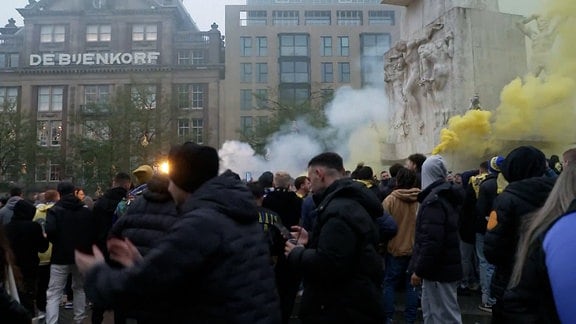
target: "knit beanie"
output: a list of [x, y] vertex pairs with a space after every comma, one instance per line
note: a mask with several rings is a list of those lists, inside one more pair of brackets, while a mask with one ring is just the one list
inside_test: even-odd
[[202, 184], [218, 175], [219, 165], [219, 159], [217, 151], [212, 147], [200, 145], [192, 142], [187, 142], [181, 145], [173, 146], [170, 151], [168, 157], [170, 165], [169, 177], [175, 185], [187, 192], [193, 192], [201, 186]]
[[488, 162], [489, 172], [492, 174], [500, 173], [501, 172], [501, 168], [504, 161], [504, 158], [500, 156], [494, 156], [496, 157], [492, 157]]
[[441, 179], [445, 180], [447, 176], [447, 170], [442, 156], [438, 155], [432, 155], [425, 160], [422, 166], [421, 181], [421, 186], [423, 190], [433, 183]]
[[546, 170], [547, 164], [546, 158], [543, 152], [532, 146], [520, 146], [509, 153], [506, 157], [501, 167], [502, 173], [506, 180], [510, 183], [529, 178], [542, 176]]

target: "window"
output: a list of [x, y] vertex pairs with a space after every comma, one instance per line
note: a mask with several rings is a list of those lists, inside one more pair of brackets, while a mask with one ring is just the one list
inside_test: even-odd
[[132, 26], [132, 41], [156, 41], [158, 34], [158, 26], [155, 24], [136, 24]]
[[177, 86], [178, 98], [178, 108], [183, 109], [204, 109], [204, 84], [181, 84]]
[[89, 104], [98, 104], [105, 103], [109, 102], [110, 96], [109, 85], [88, 85], [84, 87], [84, 103], [88, 105]]
[[350, 50], [349, 40], [348, 36], [340, 36], [342, 37], [338, 37], [339, 41], [339, 56], [345, 57], [349, 56], [349, 48]]
[[263, 10], [259, 11], [240, 11], [240, 26], [262, 26], [267, 25], [267, 12]]
[[268, 106], [268, 89], [256, 89], [254, 94], [256, 101], [256, 108], [259, 109], [266, 109]]
[[191, 54], [190, 50], [178, 50], [177, 53], [177, 64], [180, 65], [190, 65], [192, 61], [191, 62], [191, 58], [190, 54]]
[[327, 62], [325, 63], [321, 63], [322, 75], [322, 82], [325, 83], [329, 83], [333, 82], [333, 65], [331, 62]]
[[294, 35], [279, 35], [280, 41], [280, 56], [308, 56], [308, 35], [304, 34], [298, 34]]
[[268, 54], [267, 52], [268, 48], [267, 37], [256, 37], [257, 56], [267, 56]]
[[38, 111], [45, 111], [43, 112], [52, 111], [62, 111], [63, 105], [63, 98], [64, 88], [60, 86], [47, 86], [43, 87], [38, 87]]
[[87, 25], [86, 37], [86, 41], [89, 42], [110, 42], [111, 40], [111, 25]]
[[193, 118], [192, 121], [192, 129], [191, 127], [192, 135], [192, 141], [198, 144], [202, 144], [204, 143], [203, 138], [203, 132], [204, 126], [203, 119], [199, 118]]
[[110, 139], [110, 128], [106, 121], [88, 120], [84, 122], [82, 135], [83, 134], [84, 138], [97, 141], [105, 141]]
[[37, 144], [43, 147], [56, 146], [60, 146], [62, 138], [62, 120], [39, 120], [38, 123]]
[[249, 110], [253, 108], [252, 103], [252, 97], [253, 99], [252, 91], [249, 89], [241, 89], [240, 92], [240, 109], [243, 110]]
[[381, 56], [385, 54], [390, 48], [391, 44], [391, 38], [390, 34], [361, 34], [362, 51], [362, 55], [367, 56]]
[[52, 182], [56, 182], [60, 181], [60, 166], [59, 164], [55, 164], [51, 162], [50, 161], [49, 170], [49, 181]]
[[198, 65], [205, 64], [205, 60], [204, 51], [199, 49], [191, 50], [185, 49], [187, 50], [178, 50], [177, 53], [177, 64], [180, 65]]
[[40, 31], [40, 43], [63, 43], [65, 40], [65, 25], [42, 25]]
[[241, 132], [244, 136], [248, 136], [252, 134], [253, 130], [253, 117], [251, 116], [242, 116], [240, 117], [241, 125]]
[[310, 79], [309, 76], [309, 63], [304, 61], [291, 61], [287, 62], [281, 62], [280, 66], [281, 82], [284, 83], [308, 83]]
[[250, 37], [240, 37], [240, 55], [245, 57], [247, 56], [251, 56], [252, 54], [252, 38]]
[[177, 134], [181, 142], [188, 140], [190, 135], [190, 120], [188, 119], [179, 119], [178, 122]]
[[16, 87], [0, 87], [0, 111], [13, 110], [15, 110], [17, 102], [18, 96], [18, 88]]
[[273, 20], [273, 25], [298, 25], [299, 23], [299, 12], [294, 10], [287, 10], [285, 11], [274, 11], [272, 12]]
[[305, 11], [305, 25], [330, 25], [331, 23], [331, 12], [329, 11]]
[[285, 88], [280, 90], [280, 102], [284, 103], [293, 104], [299, 105], [305, 103], [309, 99], [310, 95], [310, 90], [307, 88]]
[[3, 68], [17, 68], [19, 65], [19, 54], [17, 53], [0, 53], [0, 69]]
[[330, 36], [322, 36], [321, 39], [321, 56], [325, 57], [329, 57], [332, 56], [332, 37]]
[[60, 165], [48, 160], [44, 160], [36, 164], [35, 180], [38, 182], [44, 182], [48, 181], [53, 182], [60, 182], [60, 175], [61, 171]]
[[386, 10], [381, 10], [377, 11], [369, 11], [369, 24], [372, 25], [377, 24], [394, 25], [395, 23], [395, 13], [394, 11]]
[[156, 99], [157, 89], [156, 85], [139, 85], [137, 86], [132, 86], [131, 91], [131, 95], [133, 103], [137, 109], [146, 110], [156, 109]]
[[267, 63], [256, 63], [256, 83], [267, 83], [268, 81], [268, 68]]
[[241, 73], [240, 77], [240, 81], [246, 83], [251, 83], [252, 81], [252, 64], [250, 63], [241, 63], [241, 68], [240, 73]]
[[346, 25], [348, 26], [353, 25], [357, 26], [362, 25], [362, 11], [350, 10], [338, 10], [337, 13], [337, 24], [340, 25]]
[[339, 82], [344, 83], [350, 83], [350, 63], [346, 62], [340, 62], [339, 64], [338, 62], [339, 68]]
[[199, 50], [199, 49], [197, 50], [192, 50], [192, 64], [195, 65], [201, 65], [206, 63], [204, 52], [204, 50]]

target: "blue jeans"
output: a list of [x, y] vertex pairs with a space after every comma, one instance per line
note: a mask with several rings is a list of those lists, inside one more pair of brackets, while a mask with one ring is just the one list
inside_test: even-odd
[[407, 273], [407, 271], [411, 256], [395, 257], [387, 254], [385, 260], [386, 268], [385, 266], [384, 289], [383, 297], [384, 301], [384, 310], [387, 320], [392, 319], [395, 311], [395, 288], [400, 280], [404, 280], [406, 288], [406, 300], [405, 317], [406, 323], [414, 323], [417, 317], [418, 297], [419, 292], [416, 287], [413, 287], [410, 283], [411, 274]]
[[495, 304], [496, 300], [495, 298], [491, 297], [490, 291], [490, 287], [492, 278], [495, 268], [495, 266], [487, 262], [483, 251], [484, 245], [484, 234], [476, 233], [476, 252], [478, 257], [479, 263], [479, 271], [480, 283], [482, 295], [482, 303], [491, 305]]
[[468, 288], [472, 285], [478, 282], [476, 271], [476, 266], [477, 262], [476, 260], [475, 245], [461, 241], [460, 242], [461, 259], [463, 272], [463, 277], [460, 283], [460, 288]]

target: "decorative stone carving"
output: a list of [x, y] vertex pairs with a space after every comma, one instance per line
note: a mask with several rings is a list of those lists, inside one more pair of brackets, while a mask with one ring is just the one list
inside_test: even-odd
[[[517, 27], [521, 30], [523, 34], [530, 38], [532, 42], [532, 56], [530, 64], [532, 73], [537, 77], [541, 76], [542, 73], [546, 71], [546, 66], [548, 61], [548, 54], [553, 46], [556, 37], [557, 27], [561, 23], [551, 24], [550, 20], [539, 15], [533, 15], [518, 22], [517, 23]], [[536, 29], [528, 26], [532, 21], [536, 21]]]
[[[443, 28], [443, 24], [435, 24], [426, 29], [424, 36], [416, 38], [407, 42], [403, 41], [397, 42], [394, 47], [395, 55], [389, 57], [389, 61], [396, 62], [394, 70], [396, 75], [395, 79], [396, 85], [392, 82], [394, 92], [388, 93], [390, 97], [400, 98], [402, 102], [399, 102], [400, 109], [396, 115], [394, 125], [395, 128], [403, 127], [405, 136], [408, 133], [406, 125], [407, 121], [407, 111], [411, 112], [419, 130], [424, 127], [424, 123], [421, 117], [422, 103], [418, 92], [421, 80], [421, 65], [420, 48], [425, 44], [429, 43], [434, 33]], [[401, 90], [397, 91], [398, 83], [402, 85]], [[400, 92], [400, 96], [396, 93]]]

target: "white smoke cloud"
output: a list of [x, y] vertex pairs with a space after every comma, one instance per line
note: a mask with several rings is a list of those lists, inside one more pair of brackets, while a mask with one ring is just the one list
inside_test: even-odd
[[[308, 161], [317, 154], [327, 151], [333, 151], [338, 153], [347, 161], [346, 166], [353, 167], [358, 161], [363, 161], [369, 164], [379, 163], [380, 149], [380, 142], [386, 135], [382, 130], [386, 128], [389, 113], [388, 102], [383, 89], [369, 88], [357, 90], [347, 87], [341, 87], [335, 93], [333, 101], [327, 105], [325, 112], [328, 122], [328, 127], [321, 129], [314, 128], [302, 120], [297, 120], [283, 127], [281, 131], [273, 135], [268, 139], [266, 147], [267, 156], [257, 156], [249, 144], [236, 141], [229, 141], [225, 142], [219, 152], [223, 169], [230, 169], [244, 178], [247, 172], [255, 179], [265, 171], [286, 171], [294, 177], [305, 173]], [[376, 168], [380, 165], [370, 165]]]

